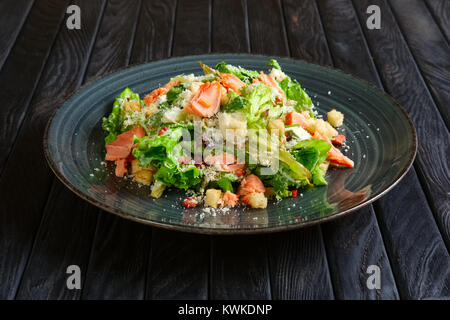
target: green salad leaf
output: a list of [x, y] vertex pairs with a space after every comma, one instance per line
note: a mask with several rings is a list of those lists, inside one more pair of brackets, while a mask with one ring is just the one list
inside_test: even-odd
[[122, 93], [117, 96], [114, 102], [113, 106], [112, 111], [109, 116], [102, 119], [102, 129], [109, 133], [105, 138], [105, 144], [109, 144], [111, 142], [115, 140], [118, 134], [122, 133], [122, 127], [124, 119], [122, 113], [122, 108], [123, 104], [127, 101], [140, 101], [139, 94], [135, 93], [127, 87]]
[[178, 188], [187, 189], [201, 183], [201, 171], [193, 164], [183, 164], [179, 163], [178, 159], [190, 156], [190, 151], [187, 151], [180, 142], [183, 135], [183, 131], [188, 129], [184, 126], [170, 127], [170, 132], [164, 135], [153, 137], [146, 136], [142, 138], [134, 138], [133, 143], [138, 143], [138, 147], [133, 149], [133, 155], [138, 161], [140, 166], [147, 167], [151, 164], [155, 165], [158, 169], [154, 177], [156, 181], [160, 181], [167, 186], [173, 186]]
[[276, 61], [278, 60], [272, 59], [271, 59], [267, 65], [266, 68], [272, 67], [272, 68], [276, 69], [281, 70], [281, 68], [278, 62]]
[[279, 83], [280, 87], [282, 88], [285, 93], [287, 99], [293, 100], [297, 102], [294, 108], [295, 108], [297, 112], [301, 112], [307, 110], [309, 112], [312, 106], [312, 101], [306, 92], [302, 88], [300, 84], [295, 80], [291, 80], [291, 78], [287, 76], [284, 80]]
[[228, 73], [232, 74], [236, 76], [241, 80], [246, 83], [251, 83], [254, 79], [259, 77], [259, 73], [255, 71], [249, 70], [247, 70], [241, 67], [237, 67], [232, 65], [226, 64], [228, 63], [222, 61], [222, 62], [218, 63], [215, 67], [216, 70], [222, 73]]
[[234, 91], [230, 90], [227, 94], [229, 99], [227, 103], [223, 106], [221, 107], [221, 111], [229, 113], [235, 112], [245, 108], [249, 102], [248, 99], [245, 98], [236, 94]]
[[171, 105], [177, 99], [181, 92], [183, 92], [185, 89], [184, 85], [180, 84], [173, 87], [167, 92], [167, 103]]

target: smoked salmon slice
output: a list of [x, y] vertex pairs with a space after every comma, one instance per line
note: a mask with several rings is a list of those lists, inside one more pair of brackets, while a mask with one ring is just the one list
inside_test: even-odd
[[127, 163], [126, 159], [119, 159], [115, 161], [116, 165], [115, 171], [115, 175], [119, 177], [123, 177], [127, 172]]
[[188, 113], [203, 117], [210, 117], [219, 111], [221, 96], [221, 86], [219, 82], [215, 81], [213, 82], [207, 82], [201, 85], [198, 91], [192, 98], [189, 104], [184, 107], [184, 108]]
[[145, 96], [143, 100], [146, 105], [149, 105], [156, 101], [158, 97], [165, 94], [173, 87], [180, 84], [182, 82], [178, 81], [172, 81], [159, 88], [154, 90], [150, 93]]
[[243, 196], [249, 195], [250, 194], [256, 192], [260, 193], [261, 192], [265, 192], [265, 188], [262, 182], [256, 175], [252, 174], [249, 175], [242, 180], [240, 185], [238, 189], [238, 195]]
[[[261, 81], [268, 86], [275, 88], [280, 94], [282, 98], [282, 102], [283, 101], [285, 100], [285, 96], [284, 92], [276, 81], [276, 80], [271, 77], [271, 76], [266, 74], [261, 71], [259, 80]], [[258, 82], [258, 80], [255, 81]]]
[[133, 137], [136, 136], [140, 138], [145, 137], [145, 131], [140, 125], [134, 128], [117, 136], [115, 140], [106, 145], [107, 154], [106, 152], [105, 160], [110, 161], [115, 161], [120, 159], [124, 159], [128, 157], [133, 147]]
[[222, 200], [223, 204], [224, 205], [228, 207], [233, 207], [237, 205], [238, 204], [239, 196], [227, 190], [223, 196], [221, 200]]
[[241, 176], [245, 174], [246, 163], [237, 163], [238, 160], [234, 155], [230, 154], [220, 154], [222, 155], [208, 156], [205, 159], [205, 163], [209, 165], [219, 165], [221, 170], [222, 171], [236, 174], [237, 176]]
[[218, 73], [220, 77], [219, 81], [226, 89], [230, 89], [232, 90], [238, 94], [240, 94], [240, 89], [246, 84], [242, 81], [236, 76], [232, 74], [222, 73]]
[[288, 113], [285, 118], [285, 124], [287, 125], [291, 125], [298, 124], [306, 130], [308, 126], [308, 121], [309, 115], [307, 118], [303, 113], [301, 114], [294, 111]]
[[[332, 145], [331, 146], [331, 147], [329, 151], [328, 150], [328, 155], [327, 160], [331, 162], [330, 163], [342, 166], [350, 167], [354, 167], [354, 162], [350, 159], [344, 155], [343, 155], [341, 151]], [[321, 139], [326, 141], [331, 144], [331, 140], [326, 137], [325, 137], [318, 132], [317, 131], [313, 134], [312, 139]]]

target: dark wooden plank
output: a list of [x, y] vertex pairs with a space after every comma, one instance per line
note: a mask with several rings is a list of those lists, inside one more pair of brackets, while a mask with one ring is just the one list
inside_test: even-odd
[[[325, 224], [323, 228], [324, 236], [336, 297], [340, 299], [398, 299], [398, 294], [389, 260], [387, 256], [379, 226], [373, 208], [369, 206], [351, 215], [330, 223]], [[367, 47], [351, 2], [344, 0], [331, 1], [327, 0], [319, 0], [317, 3], [328, 43], [335, 66], [380, 86], [380, 81]], [[377, 290], [369, 290], [366, 283], [368, 276], [367, 271], [368, 265], [377, 265], [382, 271], [382, 288]]]
[[33, 1], [27, 0], [7, 0], [0, 2], [0, 11], [2, 14], [2, 18], [0, 22], [0, 70], [4, 63], [28, 15], [33, 4]]
[[153, 231], [151, 255], [148, 276], [146, 298], [149, 299], [208, 299], [208, 290], [210, 249], [210, 237], [202, 235], [192, 234], [188, 234], [160, 229], [154, 229]]
[[[417, 131], [419, 146], [415, 163], [415, 167], [438, 224], [448, 249], [450, 245], [450, 196], [448, 189], [450, 182], [450, 174], [448, 156], [450, 145], [450, 134], [429, 93], [406, 45], [389, 7], [385, 1], [377, 0], [373, 4], [379, 5], [383, 12], [381, 22], [384, 27], [377, 31], [363, 29], [365, 33], [370, 48], [386, 89], [407, 110], [413, 121]], [[361, 2], [353, 2], [362, 21], [366, 18], [365, 9], [370, 3], [365, 0]]]
[[161, 59], [167, 57], [171, 54], [176, 7], [176, 0], [164, 1], [159, 1], [143, 0], [135, 39], [130, 63], [135, 64], [147, 62], [151, 60]]
[[[99, 218], [92, 247], [84, 286], [82, 292], [82, 299], [143, 299], [145, 291], [145, 284], [150, 238], [150, 229], [145, 226], [131, 222], [102, 211]], [[115, 70], [128, 64], [130, 59], [141, 7], [141, 1], [126, 3], [122, 1], [109, 1], [105, 13], [87, 73], [87, 80]], [[102, 62], [107, 60], [110, 64], [106, 65]]]
[[[96, 35], [105, 1], [78, 0], [73, 2], [85, 10], [83, 17], [83, 28], [75, 33], [63, 27], [58, 35], [37, 89], [37, 93], [31, 103], [30, 111], [21, 129], [6, 167], [0, 185], [1, 190], [6, 189], [4, 194], [9, 200], [2, 206], [2, 210], [9, 214], [11, 220], [5, 225], [10, 232], [2, 234], [12, 238], [8, 241], [21, 242], [21, 251], [15, 255], [25, 256], [29, 253], [25, 246], [31, 240], [24, 238], [19, 240], [15, 235], [20, 229], [33, 222], [28, 228], [36, 228], [54, 176], [46, 164], [43, 153], [41, 141], [47, 120], [56, 106], [60, 105], [68, 94], [79, 86], [82, 80]], [[77, 264], [85, 272], [88, 255], [85, 249], [89, 247], [96, 221], [96, 210], [82, 202], [58, 182], [53, 184], [51, 195], [44, 210], [44, 217], [35, 241], [34, 247], [23, 276], [17, 297], [23, 299], [70, 299], [79, 297], [80, 290], [67, 290], [65, 269], [68, 265]], [[18, 267], [16, 273], [21, 271], [19, 256], [11, 255], [7, 259]], [[70, 208], [80, 208], [76, 214], [66, 214], [74, 212]], [[29, 230], [29, 236], [34, 235], [35, 231]], [[34, 160], [30, 166], [30, 154]], [[25, 184], [27, 192], [22, 192]], [[24, 224], [22, 220], [29, 221]]]
[[64, 14], [67, 2], [54, 0], [46, 2], [36, 2], [32, 9], [22, 30], [10, 53], [9, 57], [6, 61], [0, 74], [0, 99], [3, 101], [9, 101], [0, 109], [0, 124], [2, 128], [0, 135], [0, 175], [3, 171], [4, 165], [9, 155], [12, 146], [27, 110], [33, 93], [57, 33], [62, 18]]
[[282, 2], [284, 10], [284, 15], [286, 22], [286, 27], [291, 53], [293, 57], [305, 60], [314, 63], [329, 66], [333, 64], [332, 58], [327, 45], [327, 40], [324, 34], [321, 19], [314, 0], [299, 1], [291, 0]]
[[173, 54], [175, 56], [200, 54], [209, 52], [211, 45], [210, 41], [211, 33], [210, 27], [211, 9], [211, 0], [199, 0], [195, 1], [185, 0], [179, 0], [178, 4], [175, 27]]
[[216, 299], [223, 300], [232, 299], [244, 300], [249, 299], [254, 300], [271, 299], [270, 284], [270, 278], [268, 262], [268, 240], [266, 236], [245, 236], [233, 237], [227, 236], [225, 237], [214, 237], [212, 245], [211, 272], [211, 299]]
[[438, 24], [447, 41], [450, 42], [450, 2], [446, 0], [424, 0], [434, 18]]
[[[153, 229], [152, 234], [150, 261], [148, 273], [146, 299], [208, 299], [208, 286], [210, 258], [210, 237]], [[175, 18], [172, 50], [174, 55], [184, 55], [206, 53], [210, 51], [210, 17], [211, 9], [209, 1], [178, 1]], [[172, 2], [166, 2], [172, 6], [164, 11], [176, 10]], [[154, 17], [155, 23], [164, 17]], [[167, 46], [165, 41], [162, 46]], [[161, 32], [167, 33], [167, 29]], [[155, 58], [162, 58], [162, 55]]]
[[[333, 290], [330, 278], [325, 249], [322, 239], [320, 226], [307, 229], [270, 235], [268, 240], [269, 244], [269, 257], [272, 299], [329, 299], [333, 298]], [[286, 32], [284, 26], [284, 19], [282, 7], [279, 1], [248, 1], [249, 28], [252, 52], [261, 54], [285, 56], [289, 55]], [[298, 45], [296, 49], [298, 53]]]
[[[392, 261], [392, 265], [401, 297], [405, 299], [433, 299], [450, 297], [450, 257], [441, 237], [436, 225], [430, 223], [433, 219], [432, 213], [426, 201], [417, 202], [417, 199], [426, 200], [423, 192], [418, 183], [416, 175], [412, 169], [404, 179], [404, 183], [396, 186], [394, 190], [375, 203], [375, 207], [382, 217], [380, 221], [387, 249]], [[403, 204], [398, 207], [398, 203]]]
[[[379, 215], [384, 237], [391, 236], [392, 240], [387, 247], [396, 279], [404, 282], [397, 282], [400, 296], [406, 298], [424, 297], [426, 292], [440, 292], [442, 283], [446, 281], [447, 274], [407, 273], [404, 265], [397, 262], [407, 259], [407, 263], [416, 270], [432, 270], [432, 268], [448, 268], [449, 196], [445, 190], [449, 179], [447, 157], [449, 141], [449, 134], [415, 65], [390, 9], [384, 1], [371, 2], [367, 1], [354, 1], [360, 21], [364, 25], [367, 16], [365, 12], [368, 5], [373, 4], [379, 5], [383, 13], [380, 30], [372, 31], [363, 28], [380, 75], [386, 90], [404, 106], [415, 123], [419, 140], [419, 148], [415, 163], [416, 170], [412, 170], [396, 189], [388, 194], [404, 200], [390, 200], [386, 197], [379, 200], [377, 206], [383, 209], [377, 211]], [[426, 214], [426, 199], [428, 199], [439, 227], [439, 233], [430, 216]], [[417, 287], [418, 276], [421, 281], [428, 281], [426, 290], [422, 288], [416, 291], [404, 289]], [[407, 254], [417, 249], [414, 239], [428, 240], [420, 243], [421, 255]], [[423, 224], [413, 228], [416, 232], [409, 232], [411, 226], [405, 227], [410, 221], [416, 221]], [[425, 197], [418, 187], [415, 172], [417, 172], [427, 197]], [[400, 241], [405, 234], [414, 234], [410, 241]], [[403, 233], [394, 231], [409, 229]], [[432, 282], [426, 278], [435, 276]], [[410, 195], [411, 190], [419, 190]], [[397, 204], [397, 210], [393, 208], [393, 204]], [[402, 207], [411, 209], [402, 210], [398, 209]], [[447, 251], [443, 242], [447, 242]], [[393, 213], [401, 212], [403, 216]]]
[[272, 275], [272, 295], [274, 299], [293, 300], [316, 300], [333, 299], [334, 297], [331, 281], [320, 228], [315, 227], [294, 231], [285, 232], [279, 235], [274, 235], [270, 237], [270, 271]]
[[[68, 275], [66, 271], [69, 266], [74, 265], [80, 267], [82, 278], [81, 284], [84, 284], [84, 275], [87, 268], [88, 256], [86, 248], [90, 248], [94, 233], [97, 214], [97, 209], [86, 202], [80, 202], [78, 197], [73, 193], [67, 192], [66, 187], [60, 182], [54, 179], [54, 184], [51, 190], [55, 198], [50, 198], [45, 208], [45, 212], [37, 238], [17, 294], [16, 299], [36, 300], [51, 299], [79, 299], [81, 290], [68, 290], [66, 283]], [[65, 211], [69, 207], [77, 208], [76, 214], [66, 215], [60, 213]], [[51, 201], [57, 199], [59, 201]]]
[[290, 54], [286, 37], [283, 18], [280, 1], [278, 0], [270, 0], [262, 2], [257, 0], [247, 0], [249, 27], [251, 49], [252, 53], [280, 56], [287, 56]]
[[250, 52], [250, 45], [248, 37], [246, 8], [246, 4], [244, 0], [219, 1], [213, 1], [212, 14], [212, 51], [216, 52]]
[[422, 74], [448, 127], [450, 127], [450, 93], [448, 89], [450, 85], [450, 46], [434, 20], [423, 0], [398, 0], [390, 3], [394, 14]]
[[[270, 290], [270, 281], [268, 267], [267, 236], [249, 236], [247, 237], [213, 237], [212, 242], [211, 257], [210, 298], [215, 299], [269, 299], [271, 295]], [[215, 52], [249, 52], [249, 42], [247, 36], [247, 28], [245, 3], [240, 0], [231, 1], [214, 1], [213, 7], [212, 47]], [[231, 25], [224, 29], [223, 25]]]
[[[0, 184], [2, 199], [0, 203], [0, 250], [2, 254], [0, 258], [0, 298], [9, 299], [15, 296], [41, 217], [41, 211], [45, 203], [47, 193], [50, 187], [50, 182], [42, 150], [41, 139], [47, 117], [36, 116], [21, 133], [22, 139], [27, 139], [35, 141], [35, 143], [15, 145], [15, 161], [8, 161], [9, 169], [4, 172]], [[6, 95], [11, 104], [5, 104], [1, 112], [2, 121], [12, 122], [19, 119], [11, 114], [23, 113], [23, 106], [28, 103], [41, 69], [51, 45], [63, 12], [63, 3], [46, 5], [41, 3], [33, 7], [27, 22], [0, 75], [1, 89], [0, 96]], [[14, 128], [5, 124], [2, 131], [5, 135], [9, 129], [8, 140], [2, 140], [2, 148], [12, 142], [11, 136], [16, 134], [18, 122]], [[42, 44], [36, 44], [32, 39], [34, 33], [40, 33], [35, 37], [42, 40]], [[36, 56], [31, 60], [27, 54], [31, 50], [36, 50]], [[56, 91], [47, 90], [47, 94], [54, 91], [56, 100], [59, 96]], [[26, 41], [31, 41], [31, 45], [36, 45], [35, 49], [29, 46]], [[29, 69], [29, 73], [22, 73], [24, 67]], [[17, 108], [17, 111], [13, 109], [5, 113], [9, 107]], [[33, 176], [34, 186], [29, 180]], [[29, 161], [31, 153], [34, 161]], [[44, 109], [49, 107], [43, 104]], [[55, 89], [59, 88], [55, 83]]]

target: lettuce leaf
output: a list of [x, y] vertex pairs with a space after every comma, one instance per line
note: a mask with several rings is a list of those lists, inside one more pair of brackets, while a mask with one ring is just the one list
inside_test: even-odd
[[122, 127], [124, 119], [122, 113], [122, 105], [127, 101], [140, 101], [139, 94], [135, 93], [127, 87], [122, 93], [117, 96], [114, 102], [113, 106], [112, 111], [109, 116], [102, 119], [102, 127], [108, 134], [105, 138], [105, 144], [108, 144], [116, 139], [117, 135], [123, 132]]
[[167, 96], [167, 103], [169, 103], [171, 105], [177, 99], [181, 92], [185, 91], [185, 87], [181, 84], [171, 88], [167, 93], [166, 98]]
[[280, 87], [282, 88], [285, 93], [287, 99], [293, 100], [297, 102], [294, 108], [297, 112], [301, 112], [306, 110], [310, 112], [312, 105], [312, 101], [305, 91], [304, 91], [299, 83], [295, 80], [291, 80], [291, 78], [287, 76], [284, 80], [279, 83]]
[[272, 68], [276, 69], [281, 70], [281, 68], [278, 62], [276, 61], [278, 60], [272, 59], [271, 59], [267, 65], [266, 68], [272, 67]]
[[273, 106], [272, 97], [272, 89], [268, 86], [262, 83], [256, 83], [246, 87], [242, 91], [242, 97], [249, 100], [244, 109], [245, 114], [246, 112], [247, 124], [248, 129], [254, 129], [265, 128], [266, 126], [264, 119], [266, 115], [264, 111], [268, 109]]
[[135, 137], [132, 143], [139, 143], [138, 147], [133, 149], [133, 155], [138, 161], [140, 166], [146, 167], [152, 164], [159, 168], [154, 177], [156, 181], [160, 181], [167, 186], [172, 186], [183, 189], [187, 189], [201, 183], [201, 171], [193, 164], [182, 164], [178, 162], [178, 158], [190, 156], [190, 150], [186, 150], [180, 142], [183, 134], [183, 130], [187, 130], [185, 126], [170, 127], [170, 133], [155, 137], [146, 136], [142, 138]]
[[237, 67], [232, 65], [227, 64], [227, 63], [223, 61], [219, 63], [215, 66], [216, 70], [222, 73], [228, 73], [232, 74], [236, 76], [241, 80], [246, 83], [251, 83], [254, 79], [259, 77], [259, 73], [255, 71], [251, 70], [247, 70], [241, 67]]
[[245, 108], [249, 102], [248, 99], [245, 98], [236, 94], [234, 91], [230, 90], [228, 93], [228, 96], [229, 100], [225, 105], [221, 107], [221, 111], [223, 111], [229, 113], [235, 112]]

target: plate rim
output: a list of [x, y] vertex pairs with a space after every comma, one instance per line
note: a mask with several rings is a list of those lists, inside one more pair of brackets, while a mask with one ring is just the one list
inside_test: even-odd
[[[44, 155], [48, 164], [55, 175], [68, 189], [84, 200], [103, 210], [126, 219], [137, 222], [142, 224], [174, 231], [178, 231], [190, 233], [216, 235], [239, 235], [275, 233], [285, 231], [304, 228], [335, 220], [343, 216], [351, 214], [381, 198], [394, 188], [404, 177], [408, 172], [412, 166], [417, 154], [418, 146], [418, 141], [416, 129], [412, 120], [407, 112], [397, 100], [389, 94], [375, 85], [360, 77], [329, 65], [318, 64], [309, 62], [305, 60], [286, 56], [276, 56], [259, 54], [241, 53], [233, 53], [221, 52], [219, 53], [179, 56], [153, 60], [143, 63], [138, 63], [119, 68], [100, 76], [95, 77], [71, 92], [65, 97], [64, 102], [53, 111], [47, 122], [43, 138], [43, 143]], [[408, 122], [413, 138], [413, 151], [408, 160], [407, 164], [395, 178], [392, 183], [385, 188], [377, 195], [351, 208], [339, 212], [329, 216], [307, 221], [292, 224], [268, 227], [246, 228], [216, 228], [173, 224], [165, 221], [165, 223], [133, 216], [124, 211], [103, 203], [84, 193], [74, 186], [61, 172], [58, 168], [51, 155], [48, 141], [50, 128], [56, 115], [71, 98], [88, 86], [100, 80], [125, 70], [154, 63], [173, 60], [194, 59], [201, 59], [201, 57], [220, 57], [225, 55], [237, 57], [258, 57], [270, 59], [278, 59], [294, 61], [317, 67], [325, 68], [345, 75], [355, 79], [361, 82], [389, 100], [400, 110]]]

